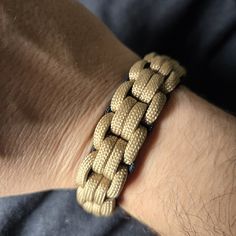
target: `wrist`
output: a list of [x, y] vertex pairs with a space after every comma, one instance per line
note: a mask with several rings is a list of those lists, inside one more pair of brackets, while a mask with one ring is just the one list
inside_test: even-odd
[[[159, 114], [166, 99], [165, 93], [171, 92], [179, 82], [179, 77], [184, 73], [184, 69], [176, 62], [164, 56], [159, 56], [153, 53], [147, 55], [144, 59], [134, 64], [129, 72], [129, 77], [131, 81], [123, 83], [117, 90], [112, 98], [111, 109], [112, 113], [106, 114], [99, 122], [94, 134], [94, 147], [98, 152], [94, 151], [85, 157], [80, 166], [76, 180], [78, 185], [77, 194], [77, 200], [88, 212], [92, 212], [97, 215], [107, 215], [111, 214], [114, 208], [116, 200], [125, 182], [127, 173], [127, 168], [124, 164], [129, 165], [135, 160], [136, 155], [146, 136], [146, 130], [145, 126], [154, 122]], [[153, 73], [158, 71], [158, 66], [161, 66], [160, 73], [164, 76], [169, 75], [160, 89], [164, 92], [159, 92], [155, 95], [156, 90], [159, 88], [161, 80], [160, 75]], [[150, 83], [148, 83], [140, 96], [138, 91], [145, 86], [146, 80], [151, 77]], [[134, 83], [132, 89], [132, 95], [126, 95], [134, 79], [138, 79]], [[100, 197], [100, 191], [104, 191], [105, 187], [108, 191], [107, 196], [102, 193], [103, 201]], [[153, 98], [144, 116], [144, 105], [146, 110], [146, 108], [153, 96]], [[136, 126], [136, 122], [138, 123], [142, 120], [147, 123]], [[132, 104], [126, 104], [132, 100], [132, 102], [137, 102], [132, 109]], [[108, 120], [110, 116], [114, 116], [112, 120]], [[109, 133], [107, 134], [107, 127], [110, 127]], [[121, 142], [123, 146], [117, 147]], [[160, 60], [165, 60], [161, 65]], [[144, 66], [151, 67], [147, 70]], [[130, 111], [127, 118], [125, 115]], [[95, 193], [94, 202], [92, 198]], [[91, 176], [86, 176], [91, 172]], [[126, 121], [120, 121], [124, 118]], [[102, 146], [99, 146], [98, 140]], [[123, 98], [124, 102], [120, 103]], [[116, 111], [116, 103], [118, 107]], [[121, 120], [117, 120], [119, 116]], [[114, 144], [117, 139], [118, 136], [118, 141]], [[151, 84], [154, 87], [150, 88]]]

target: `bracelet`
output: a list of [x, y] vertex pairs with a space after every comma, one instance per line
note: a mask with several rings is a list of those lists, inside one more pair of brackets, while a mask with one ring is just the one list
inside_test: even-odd
[[91, 151], [82, 161], [79, 167], [76, 179], [77, 189], [77, 200], [84, 210], [97, 216], [108, 216], [112, 214], [115, 208], [116, 200], [124, 187], [128, 174], [132, 172], [134, 168], [134, 161], [140, 149], [146, 138], [148, 132], [159, 115], [167, 99], [166, 95], [176, 88], [180, 81], [180, 78], [186, 74], [185, 69], [176, 61], [166, 56], [161, 56], [154, 53], [145, 55], [144, 59], [137, 61], [131, 68], [129, 72], [129, 79], [121, 84], [114, 94], [109, 108], [99, 121], [95, 129], [93, 137], [93, 147]]

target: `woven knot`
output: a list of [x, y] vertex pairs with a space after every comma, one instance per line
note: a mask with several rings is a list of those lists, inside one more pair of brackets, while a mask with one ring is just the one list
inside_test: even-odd
[[83, 159], [79, 169], [76, 182], [78, 186], [77, 195], [77, 199], [84, 209], [96, 215], [110, 215], [115, 207], [115, 200], [119, 195], [123, 188], [128, 174], [131, 170], [138, 153], [147, 136], [147, 127], [151, 127], [158, 117], [166, 101], [166, 94], [170, 92], [177, 86], [180, 81], [180, 77], [185, 74], [184, 68], [180, 66], [178, 62], [166, 56], [160, 56], [154, 53], [150, 53], [144, 57], [144, 59], [137, 62], [132, 66], [129, 72], [129, 80], [122, 83], [113, 96], [109, 108], [97, 124], [93, 137], [93, 151]]

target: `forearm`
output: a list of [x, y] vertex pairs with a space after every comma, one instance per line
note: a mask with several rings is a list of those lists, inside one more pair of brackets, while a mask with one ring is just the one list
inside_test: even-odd
[[235, 219], [236, 215], [235, 169], [236, 151], [236, 125], [235, 118], [225, 113], [194, 94], [185, 88], [181, 87], [173, 93], [154, 129], [141, 151], [138, 157], [137, 169], [130, 177], [121, 198], [120, 203], [123, 208], [136, 217], [150, 226], [162, 235], [210, 235], [233, 235], [236, 231]]

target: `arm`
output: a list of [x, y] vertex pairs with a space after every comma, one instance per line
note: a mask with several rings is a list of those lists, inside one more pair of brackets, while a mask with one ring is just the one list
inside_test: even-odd
[[[138, 57], [119, 42], [115, 38], [99, 21], [81, 6], [68, 1], [39, 1], [28, 1], [23, 4], [19, 1], [7, 1], [0, 3], [1, 18], [0, 23], [1, 40], [0, 47], [0, 102], [0, 175], [1, 183], [0, 194], [4, 196], [57, 188], [73, 188], [76, 171], [80, 160], [88, 153], [91, 146], [91, 138], [95, 125], [102, 114], [113, 93]], [[161, 234], [166, 235], [184, 235], [187, 231], [190, 235], [197, 231], [201, 235], [231, 234], [235, 233], [236, 200], [235, 195], [235, 164], [236, 122], [234, 118], [195, 95], [184, 87], [180, 87], [171, 97], [162, 115], [139, 155], [136, 171], [131, 175], [120, 199], [121, 206], [131, 214], [145, 223]]]
[[173, 93], [164, 111], [151, 135], [148, 139], [138, 158], [138, 167], [129, 180], [123, 193], [123, 197], [120, 201], [122, 207], [139, 219], [152, 227], [162, 235], [234, 235], [236, 231], [236, 227], [235, 223], [236, 217], [235, 164], [236, 158], [236, 123], [235, 118], [225, 113], [194, 94], [182, 86]]

